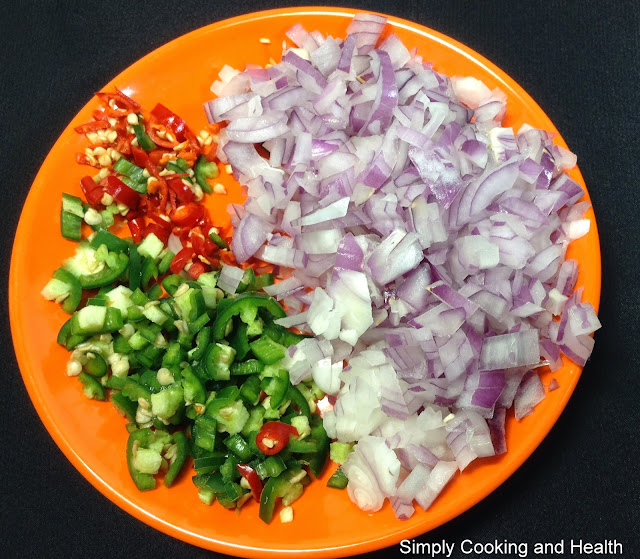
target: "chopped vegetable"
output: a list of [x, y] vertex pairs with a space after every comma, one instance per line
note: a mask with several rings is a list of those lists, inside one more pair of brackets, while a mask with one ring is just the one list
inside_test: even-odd
[[[309, 378], [332, 398], [322, 403], [324, 427], [329, 436], [354, 448], [337, 452], [350, 497], [364, 510], [377, 511], [388, 497], [397, 516], [406, 520], [414, 511], [414, 501], [426, 509], [454, 474], [477, 458], [504, 452], [505, 410], [514, 406], [516, 420], [530, 414], [546, 393], [537, 371], [546, 364], [554, 371], [562, 365], [561, 354], [583, 366], [594, 348], [591, 334], [601, 326], [591, 304], [581, 302], [582, 289], [575, 291], [578, 263], [564, 260], [567, 244], [589, 231], [582, 188], [564, 172], [576, 164], [574, 155], [553, 143], [551, 135], [526, 125], [516, 131], [503, 125], [507, 97], [470, 77], [449, 77], [439, 73], [392, 33], [383, 34], [386, 20], [380, 15], [356, 14], [343, 42], [296, 26], [287, 33], [296, 48], [284, 47], [282, 60], [267, 70], [224, 71], [211, 90], [234, 92], [206, 103], [208, 121], [226, 125], [219, 149], [249, 194], [244, 206], [230, 208], [234, 229], [231, 247], [238, 263], [258, 258], [283, 271], [269, 293], [288, 306], [287, 316], [272, 321], [279, 326], [294, 326], [317, 337], [299, 340], [284, 353], [268, 331], [248, 345], [261, 360], [281, 359], [294, 386]], [[264, 487], [261, 514], [270, 519], [271, 496], [287, 487], [273, 480]], [[291, 446], [301, 448], [306, 441], [291, 441]]]
[[[264, 485], [283, 475], [284, 493], [268, 491], [272, 516], [277, 493], [285, 506], [302, 494], [303, 465], [313, 473], [326, 462], [310, 426], [310, 407], [298, 388], [291, 386], [288, 370], [280, 364], [287, 347], [302, 338], [272, 322], [287, 315], [279, 302], [258, 290], [273, 283], [273, 274], [235, 267], [229, 252], [223, 267], [217, 256], [229, 249], [201, 202], [203, 191], [212, 192], [207, 180], [218, 175], [212, 144], [198, 141], [181, 117], [159, 104], [146, 119], [137, 103], [118, 91], [113, 94], [100, 94], [104, 112], [116, 121], [120, 157], [96, 177], [85, 176], [80, 185], [88, 204], [78, 197], [62, 195], [61, 232], [65, 237], [78, 241], [75, 254], [64, 262], [41, 292], [73, 316], [61, 327], [57, 342], [73, 351], [66, 371], [69, 376], [77, 376], [88, 399], [109, 400], [128, 422], [127, 464], [133, 483], [142, 491], [155, 489], [157, 476], [170, 488], [184, 471], [189, 455], [194, 458], [194, 481], [201, 501], [211, 505], [215, 499], [226, 508], [241, 508], [250, 496], [261, 503]], [[108, 228], [125, 221], [133, 238], [121, 238]], [[77, 128], [79, 133], [91, 134], [103, 128], [89, 124]], [[83, 239], [82, 220], [95, 231]], [[179, 153], [160, 149], [187, 144]], [[298, 435], [310, 438], [296, 443]], [[79, 156], [80, 163], [92, 164]]]

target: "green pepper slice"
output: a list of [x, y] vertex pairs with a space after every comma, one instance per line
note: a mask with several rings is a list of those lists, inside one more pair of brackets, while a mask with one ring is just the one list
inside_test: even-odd
[[[119, 412], [131, 422], [135, 422], [135, 417], [137, 409], [137, 403], [133, 402], [128, 398], [121, 393], [123, 392], [115, 392], [110, 398], [110, 400], [114, 405]], [[119, 378], [117, 377], [110, 377], [113, 378]]]
[[106, 230], [99, 230], [89, 244], [90, 247], [96, 250], [102, 245], [104, 244], [109, 252], [114, 252], [119, 253], [128, 251], [130, 246], [128, 242]]
[[263, 335], [249, 344], [249, 345], [254, 355], [261, 361], [267, 365], [271, 365], [281, 360], [286, 354], [286, 347], [273, 340], [267, 335]]
[[137, 124], [133, 126], [133, 130], [135, 135], [138, 142], [139, 147], [146, 151], [151, 151], [157, 147], [156, 145], [146, 132], [143, 125]]
[[147, 194], [147, 180], [144, 174], [144, 169], [127, 160], [127, 159], [121, 156], [113, 165], [114, 170], [124, 176], [120, 179], [135, 191], [141, 194]]
[[219, 303], [217, 316], [212, 328], [212, 332], [214, 340], [222, 340], [225, 336], [228, 322], [235, 316], [239, 315], [244, 309], [259, 308], [263, 308], [275, 318], [284, 318], [286, 313], [276, 300], [265, 294], [259, 293], [248, 292], [239, 295], [233, 299], [229, 299], [230, 303], [223, 306]]
[[83, 289], [95, 289], [112, 283], [118, 279], [125, 271], [129, 263], [129, 257], [122, 253], [118, 253], [115, 259], [115, 265], [112, 267], [107, 266], [99, 272], [82, 276], [81, 275], [78, 279]]
[[269, 478], [263, 488], [260, 501], [259, 516], [262, 521], [269, 524], [272, 519], [277, 498], [284, 496], [291, 485], [286, 478], [278, 476]]
[[318, 478], [321, 474], [326, 464], [330, 449], [330, 440], [323, 426], [322, 420], [316, 416], [313, 421], [310, 438], [314, 440], [317, 446], [317, 451], [309, 455], [309, 468], [314, 476]]
[[68, 271], [63, 268], [58, 268], [53, 274], [53, 278], [65, 283], [69, 286], [69, 294], [63, 301], [61, 306], [64, 311], [70, 314], [76, 310], [82, 298], [82, 287], [80, 281]]
[[288, 505], [301, 495], [302, 491], [302, 484], [298, 482], [292, 483], [293, 479], [298, 476], [301, 472], [300, 468], [286, 469], [276, 477], [271, 477], [265, 484], [260, 499], [259, 518], [268, 524], [272, 520], [276, 502], [278, 498], [283, 498], [283, 504]]
[[164, 485], [167, 487], [171, 487], [183, 466], [188, 454], [188, 441], [185, 433], [181, 431], [176, 431], [171, 438], [172, 443], [176, 445], [176, 450], [172, 458], [171, 457], [169, 468], [164, 478]]
[[106, 393], [104, 388], [96, 378], [82, 371], [78, 377], [83, 386], [83, 392], [87, 398], [103, 401], [106, 400]]
[[219, 173], [218, 167], [216, 163], [208, 160], [202, 153], [198, 158], [194, 169], [196, 181], [203, 191], [210, 194], [213, 190], [207, 179], [214, 179], [218, 177]]
[[136, 469], [134, 465], [134, 446], [145, 448], [152, 442], [155, 435], [151, 429], [146, 428], [131, 432], [128, 439], [126, 455], [127, 459], [127, 465], [132, 479], [139, 490], [144, 491], [154, 489], [156, 484], [154, 476], [151, 474], [143, 473]]
[[339, 489], [345, 489], [348, 483], [348, 479], [340, 467], [339, 467], [329, 479], [327, 482], [327, 487]]
[[185, 401], [193, 403], [204, 404], [206, 399], [206, 393], [204, 384], [202, 382], [189, 366], [182, 370], [182, 385], [184, 392]]
[[207, 416], [201, 415], [196, 417], [194, 431], [194, 443], [196, 446], [211, 452], [215, 449], [214, 448], [217, 430], [217, 422], [214, 418]]
[[68, 239], [78, 241], [82, 239], [82, 234], [81, 230], [83, 219], [74, 214], [63, 209], [60, 214], [60, 230], [63, 237]]
[[298, 409], [301, 415], [306, 416], [311, 423], [311, 413], [309, 405], [306, 399], [297, 387], [290, 384], [289, 387], [287, 397]]
[[272, 377], [266, 378], [263, 381], [262, 389], [270, 396], [270, 405], [271, 409], [278, 409], [284, 402], [288, 394], [290, 385], [289, 377], [289, 373], [285, 368], [281, 368], [276, 371]]

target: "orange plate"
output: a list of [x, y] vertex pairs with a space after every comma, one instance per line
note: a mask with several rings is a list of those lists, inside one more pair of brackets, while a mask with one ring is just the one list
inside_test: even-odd
[[[508, 453], [498, 458], [478, 460], [451, 483], [428, 512], [418, 511], [409, 521], [396, 521], [389, 504], [372, 516], [357, 509], [345, 493], [324, 487], [329, 474], [307, 488], [303, 497], [295, 505], [295, 522], [283, 525], [276, 519], [269, 527], [259, 520], [256, 503], [244, 507], [239, 515], [215, 505], [209, 508], [200, 503], [189, 475], [183, 475], [174, 488], [138, 493], [128, 474], [125, 460], [126, 424], [112, 406], [85, 399], [78, 381], [64, 375], [68, 353], [54, 342], [66, 314], [38, 294], [63, 259], [73, 254], [74, 244], [59, 237], [59, 212], [61, 191], [79, 194], [79, 180], [87, 170], [75, 164], [75, 153], [85, 150], [86, 140], [73, 131], [73, 127], [90, 120], [96, 102], [92, 99], [77, 115], [56, 142], [38, 174], [25, 203], [16, 234], [10, 272], [10, 319], [16, 353], [27, 390], [46, 428], [73, 465], [108, 498], [134, 516], [161, 531], [195, 545], [238, 556], [272, 557], [285, 553], [315, 557], [344, 556], [382, 548], [429, 531], [469, 509], [507, 479], [537, 447], [559, 417], [577, 382], [582, 369], [569, 361], [556, 376], [561, 388], [550, 393], [531, 416], [518, 423], [511, 417], [507, 426]], [[196, 131], [206, 123], [201, 104], [212, 97], [209, 88], [224, 63], [242, 69], [246, 63], [265, 64], [271, 56], [278, 61], [286, 30], [299, 21], [307, 28], [343, 38], [353, 10], [327, 8], [292, 8], [249, 14], [203, 27], [167, 44], [141, 59], [104, 87], [105, 91], [117, 86], [149, 110], [159, 101], [178, 112]], [[434, 62], [436, 70], [449, 74], [477, 76], [491, 88], [498, 87], [508, 95], [507, 124], [517, 129], [524, 121], [542, 129], [557, 131], [550, 120], [522, 88], [489, 61], [456, 41], [417, 24], [389, 17], [390, 26], [409, 47], [417, 46], [425, 60]], [[590, 209], [591, 230], [587, 236], [571, 244], [568, 257], [580, 260], [579, 285], [584, 286], [584, 298], [597, 308], [600, 294], [600, 251], [594, 216]], [[228, 197], [210, 196], [208, 204], [214, 216], [228, 224], [226, 203], [241, 200], [240, 188], [228, 176], [223, 178], [229, 191]], [[581, 184], [585, 184], [577, 167], [569, 174]], [[261, 36], [271, 38], [271, 45], [258, 42]], [[557, 143], [566, 146], [558, 134]], [[42, 238], [48, 241], [43, 251]]]

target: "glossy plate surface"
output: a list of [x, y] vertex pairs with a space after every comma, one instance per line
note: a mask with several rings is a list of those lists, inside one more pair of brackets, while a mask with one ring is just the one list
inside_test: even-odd
[[[409, 521], [397, 521], [388, 505], [373, 516], [362, 512], [350, 502], [346, 493], [325, 488], [328, 470], [321, 481], [311, 484], [294, 507], [295, 522], [281, 525], [277, 517], [269, 527], [259, 521], [255, 502], [243, 508], [240, 516], [219, 506], [207, 507], [200, 503], [189, 475], [184, 475], [170, 491], [161, 486], [153, 492], [139, 493], [128, 475], [125, 458], [126, 435], [125, 422], [110, 404], [90, 401], [83, 396], [79, 382], [64, 375], [68, 353], [54, 342], [58, 331], [66, 316], [57, 306], [45, 300], [38, 294], [62, 261], [73, 253], [75, 243], [59, 237], [59, 212], [61, 191], [80, 195], [79, 180], [88, 170], [75, 164], [75, 154], [84, 150], [87, 141], [73, 131], [73, 127], [90, 120], [97, 103], [92, 99], [75, 117], [53, 147], [36, 178], [24, 206], [15, 238], [10, 275], [10, 318], [14, 344], [23, 378], [35, 407], [50, 434], [74, 466], [108, 498], [135, 517], [162, 531], [192, 544], [233, 555], [252, 557], [273, 557], [288, 554], [310, 557], [344, 556], [382, 548], [429, 531], [469, 509], [509, 477], [538, 446], [562, 412], [580, 376], [581, 368], [568, 361], [555, 376], [561, 386], [538, 405], [534, 413], [519, 423], [509, 416], [507, 428], [508, 453], [498, 458], [477, 460], [450, 484], [428, 512], [419, 510]], [[255, 13], [216, 23], [173, 40], [132, 65], [102, 89], [118, 87], [142, 104], [147, 111], [160, 101], [182, 116], [194, 131], [206, 124], [202, 103], [212, 98], [209, 88], [224, 63], [242, 69], [246, 63], [266, 64], [270, 58], [278, 60], [286, 30], [299, 21], [308, 29], [343, 38], [353, 10], [325, 8], [294, 8]], [[452, 75], [472, 75], [492, 88], [499, 87], [508, 97], [506, 125], [517, 128], [525, 122], [542, 129], [558, 132], [543, 111], [510, 77], [472, 50], [443, 35], [410, 22], [389, 17], [389, 26], [409, 48], [416, 46], [426, 61], [433, 62], [436, 70]], [[571, 244], [567, 257], [580, 260], [579, 286], [584, 286], [584, 298], [598, 308], [600, 292], [600, 249], [593, 211], [586, 214], [592, 223], [589, 235]], [[213, 217], [228, 227], [227, 203], [241, 201], [240, 189], [229, 176], [222, 176], [229, 195], [208, 197]], [[585, 185], [577, 167], [570, 172], [571, 178]], [[259, 42], [261, 36], [271, 39], [270, 45]], [[551, 377], [547, 373], [542, 379], [546, 385]], [[559, 134], [556, 143], [566, 146]], [[42, 238], [48, 240], [44, 251]]]

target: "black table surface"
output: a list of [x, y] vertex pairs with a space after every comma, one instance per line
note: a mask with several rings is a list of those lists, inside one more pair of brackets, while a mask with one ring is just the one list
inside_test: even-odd
[[[637, 445], [640, 391], [638, 268], [640, 166], [639, 119], [639, 9], [633, 0], [613, 2], [557, 0], [391, 1], [344, 2], [340, 5], [391, 14], [431, 27], [472, 47], [507, 72], [542, 106], [576, 154], [594, 204], [602, 248], [603, 282], [600, 317], [604, 327], [597, 333], [594, 352], [564, 413], [543, 443], [512, 477], [482, 502], [449, 523], [415, 540], [420, 543], [445, 541], [455, 546], [452, 557], [534, 556], [533, 543], [565, 543], [565, 556], [582, 556], [569, 543], [619, 541], [626, 557], [639, 557], [640, 491]], [[298, 5], [290, 1], [261, 1], [225, 2], [188, 0], [159, 2], [25, 0], [4, 4], [0, 12], [0, 132], [0, 185], [5, 214], [1, 221], [5, 287], [0, 292], [8, 316], [6, 280], [13, 237], [25, 197], [41, 163], [66, 124], [103, 84], [148, 52], [174, 38], [212, 22], [256, 10]], [[0, 454], [0, 557], [81, 557], [108, 558], [211, 557], [217, 555], [164, 535], [125, 513], [95, 490], [64, 457], [41, 423], [29, 399], [16, 363], [7, 319], [0, 342], [3, 369], [0, 408], [2, 443]], [[475, 543], [506, 542], [528, 544], [526, 555], [498, 550], [467, 554], [460, 548], [464, 539]], [[366, 557], [402, 557], [407, 549], [395, 546]], [[417, 556], [429, 556], [427, 549], [418, 550]]]

